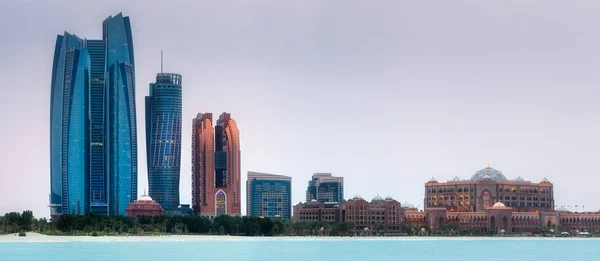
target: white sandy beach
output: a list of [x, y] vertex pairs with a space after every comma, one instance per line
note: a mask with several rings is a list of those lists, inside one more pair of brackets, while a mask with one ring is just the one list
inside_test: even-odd
[[26, 237], [20, 237], [15, 234], [4, 235], [0, 235], [0, 243], [19, 242], [173, 242], [196, 241], [303, 241], [326, 240], [349, 240], [358, 241], [387, 240], [421, 241], [442, 240], [450, 240], [454, 241], [471, 240], [600, 240], [600, 238], [575, 238], [523, 237], [249, 237], [227, 236], [188, 235], [173, 235], [151, 236], [101, 236], [97, 237], [87, 236], [50, 236], [32, 232], [28, 232]]

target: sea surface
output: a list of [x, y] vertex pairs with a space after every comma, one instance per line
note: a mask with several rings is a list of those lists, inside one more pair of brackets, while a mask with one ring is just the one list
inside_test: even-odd
[[377, 261], [400, 260], [433, 260], [438, 261], [455, 260], [459, 261], [474, 260], [509, 260], [513, 261], [528, 260], [600, 260], [600, 239], [536, 239], [455, 238], [426, 239], [416, 238], [335, 239], [321, 238], [279, 239], [245, 238], [241, 239], [189, 240], [184, 239], [163, 241], [159, 240], [130, 241], [44, 242], [0, 242], [0, 261], [25, 260], [45, 261], [62, 260], [85, 260], [96, 261], [137, 260], [150, 261], [157, 260], [180, 261], [184, 260], [289, 261], [335, 260], [352, 261], [372, 260]]

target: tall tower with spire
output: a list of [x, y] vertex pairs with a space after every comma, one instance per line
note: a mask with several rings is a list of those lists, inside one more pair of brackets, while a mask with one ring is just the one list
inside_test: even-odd
[[149, 196], [158, 202], [168, 212], [177, 209], [180, 202], [179, 193], [181, 154], [182, 116], [182, 76], [179, 74], [163, 72], [163, 56], [161, 50], [161, 72], [157, 74], [155, 83], [150, 83], [149, 96], [145, 96], [146, 124], [146, 148], [149, 189]]

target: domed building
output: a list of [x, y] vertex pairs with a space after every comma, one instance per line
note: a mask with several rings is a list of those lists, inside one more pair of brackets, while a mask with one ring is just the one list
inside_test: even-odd
[[493, 168], [492, 168], [488, 165], [489, 166], [485, 168], [476, 172], [476, 173], [472, 175], [471, 180], [472, 181], [476, 181], [488, 179], [503, 181], [506, 181], [507, 179], [503, 173]]
[[545, 179], [538, 183], [523, 180], [520, 176], [513, 180], [509, 180], [505, 174], [498, 170], [488, 165], [487, 167], [475, 172], [469, 180], [461, 180], [456, 177], [447, 182], [439, 182], [433, 178], [425, 184], [425, 195], [424, 204], [425, 208], [445, 208], [449, 211], [458, 212], [481, 212], [494, 205], [495, 202], [500, 202], [506, 206], [518, 212], [550, 211], [554, 211], [554, 202], [553, 185], [549, 180]]
[[126, 209], [127, 217], [148, 216], [158, 216], [163, 214], [164, 210], [160, 204], [154, 201], [151, 197], [146, 194], [146, 190], [144, 190], [144, 195], [140, 196], [137, 200], [129, 204]]

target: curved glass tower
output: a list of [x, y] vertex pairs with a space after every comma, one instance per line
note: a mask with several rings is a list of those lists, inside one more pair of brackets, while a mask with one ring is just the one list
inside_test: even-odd
[[109, 215], [127, 215], [125, 210], [129, 203], [137, 199], [137, 134], [135, 96], [135, 82], [133, 44], [129, 17], [123, 17], [121, 13], [116, 16], [107, 18], [103, 24], [103, 38], [106, 42], [106, 71], [105, 84], [106, 88], [105, 121], [107, 131], [106, 140], [106, 165], [109, 201]]
[[119, 14], [105, 20], [103, 24], [103, 40], [81, 39], [74, 35], [66, 33], [57, 37], [52, 71], [50, 121], [51, 188], [50, 199], [51, 214], [76, 214], [95, 213], [103, 215], [126, 215], [125, 209], [129, 203], [137, 198], [137, 145], [133, 46], [129, 18]]
[[52, 214], [70, 213], [75, 214], [84, 214], [89, 206], [87, 183], [89, 171], [88, 166], [88, 145], [89, 137], [87, 131], [88, 122], [87, 115], [88, 105], [87, 101], [90, 82], [89, 76], [90, 70], [90, 59], [81, 39], [74, 35], [65, 32], [64, 35], [59, 35], [56, 42], [51, 87], [50, 135], [51, 151], [51, 182], [50, 205]]
[[166, 211], [178, 209], [179, 203], [179, 193], [181, 154], [182, 112], [182, 78], [180, 74], [163, 73], [159, 73], [156, 78], [156, 83], [151, 83], [149, 96], [145, 97], [146, 115], [146, 137], [147, 161], [149, 188], [149, 196], [158, 202]]

